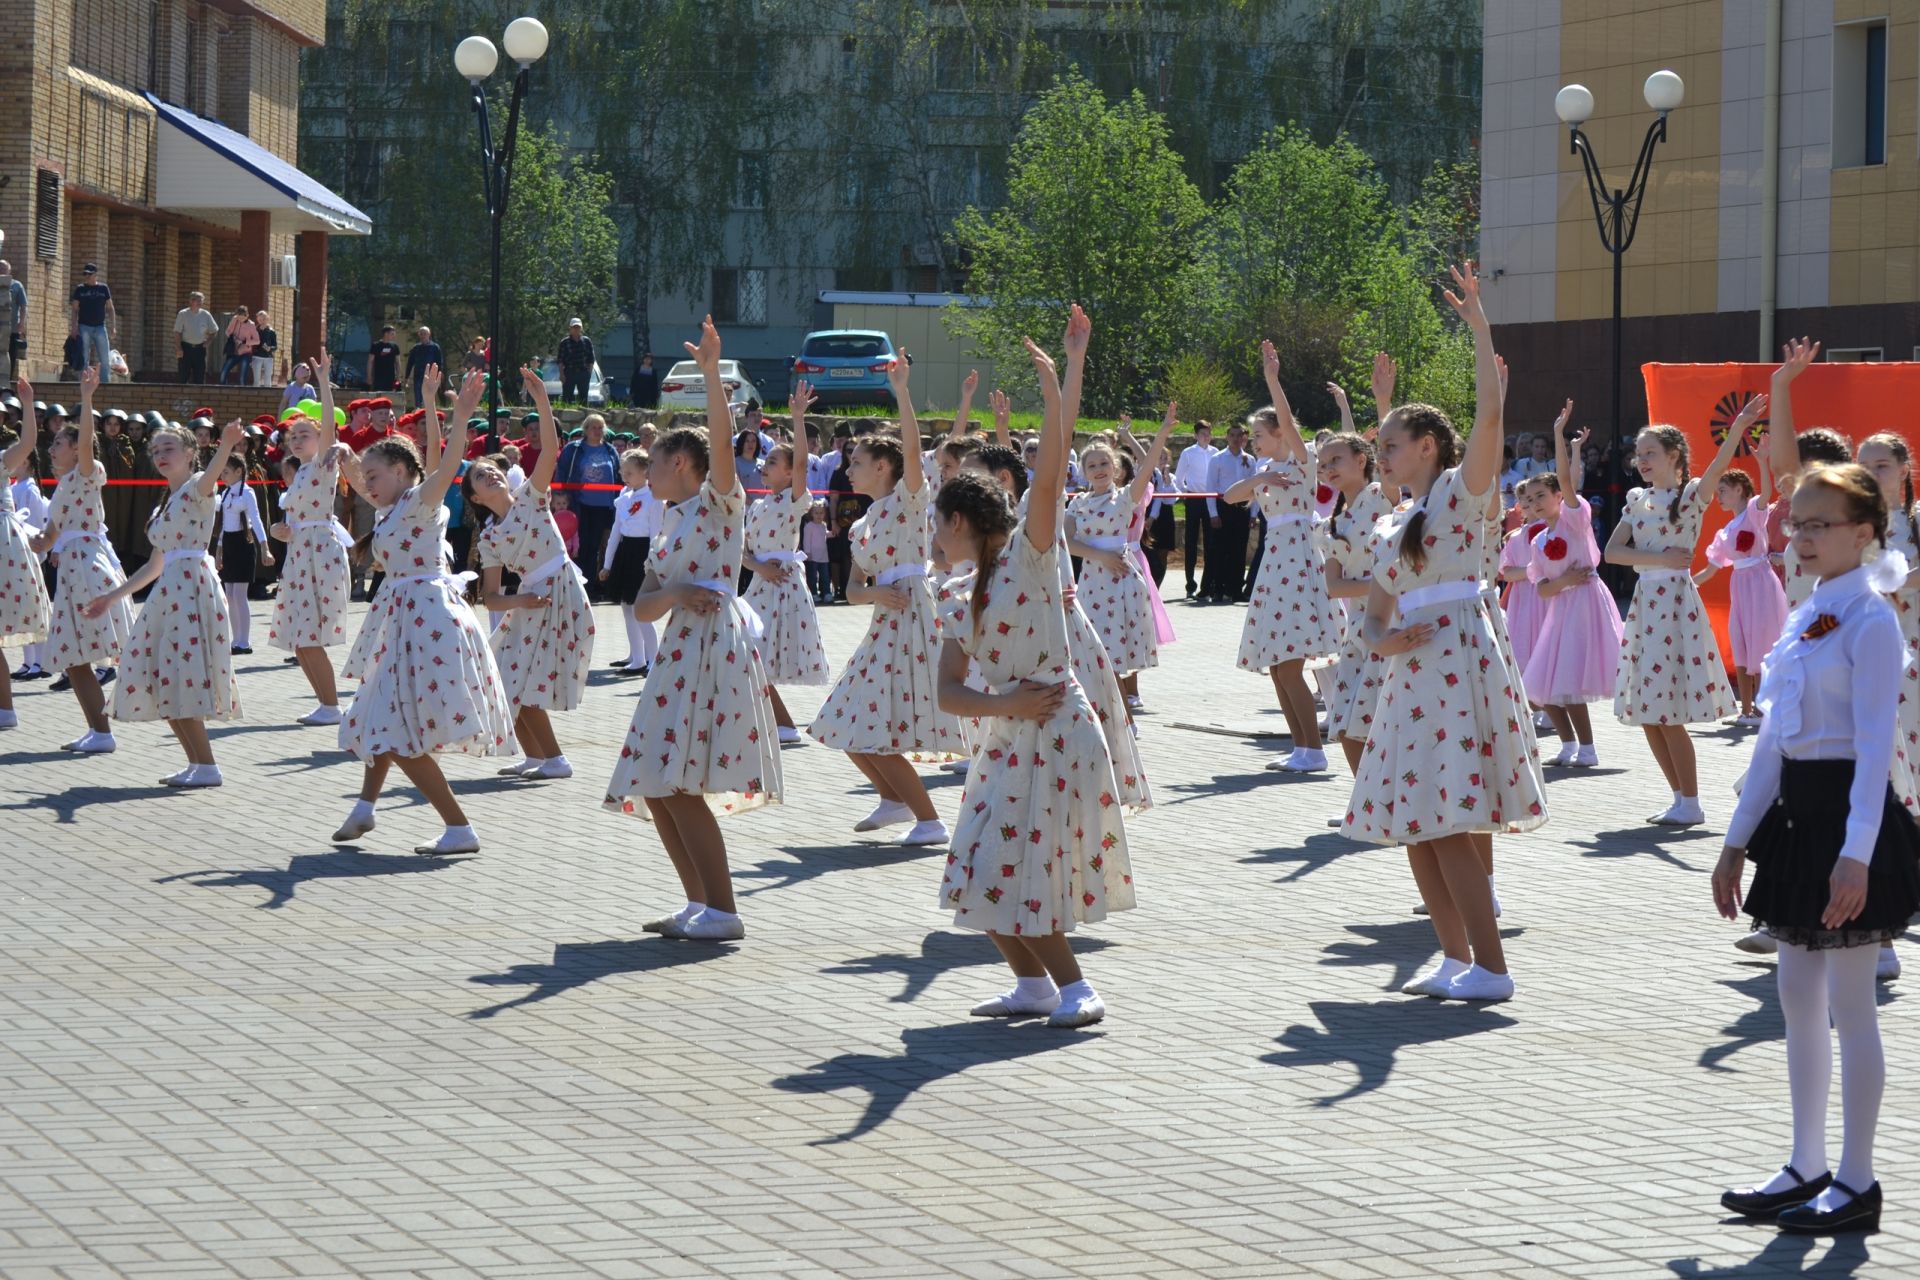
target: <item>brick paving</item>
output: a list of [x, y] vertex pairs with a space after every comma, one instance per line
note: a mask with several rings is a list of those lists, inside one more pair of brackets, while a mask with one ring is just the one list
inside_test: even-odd
[[[1599, 727], [1603, 769], [1553, 779], [1548, 827], [1498, 844], [1516, 1001], [1493, 1009], [1442, 1005], [1395, 991], [1436, 950], [1400, 855], [1348, 843], [1323, 823], [1347, 801], [1346, 774], [1296, 782], [1260, 770], [1274, 744], [1174, 725], [1277, 726], [1267, 682], [1232, 668], [1240, 611], [1173, 607], [1182, 640], [1144, 680], [1143, 748], [1161, 806], [1130, 826], [1141, 905], [1077, 939], [1112, 1014], [1082, 1034], [969, 1021], [965, 1009], [1003, 983], [990, 947], [936, 910], [939, 851], [901, 851], [849, 833], [872, 800], [847, 760], [813, 745], [786, 753], [789, 802], [726, 823], [751, 934], [745, 944], [713, 950], [641, 936], [639, 922], [677, 903], [674, 878], [647, 825], [597, 808], [639, 685], [599, 675], [588, 708], [557, 720], [578, 778], [536, 786], [499, 784], [488, 762], [455, 758], [447, 767], [487, 844], [481, 857], [437, 862], [406, 852], [438, 828], [406, 792], [382, 803], [379, 830], [356, 851], [328, 844], [358, 780], [328, 731], [296, 727], [305, 685], [268, 650], [240, 662], [245, 722], [214, 731], [228, 786], [188, 796], [152, 784], [180, 762], [161, 725], [124, 726], [116, 756], [70, 760], [56, 748], [78, 728], [71, 698], [20, 686], [21, 725], [0, 746], [0, 1274], [11, 1280], [90, 1276], [884, 1277], [1713, 1277], [1920, 1274], [1919, 1036], [1896, 983], [1883, 990], [1890, 1081], [1879, 1147], [1888, 1229], [1833, 1244], [1724, 1220], [1716, 1194], [1786, 1156], [1784, 1061], [1770, 966], [1735, 953], [1706, 888], [1746, 745], [1729, 730], [1697, 734], [1710, 827], [1664, 834], [1640, 823], [1666, 796], [1639, 739], [1609, 720]], [[863, 610], [822, 612], [832, 655], [851, 650]], [[938, 774], [936, 801], [950, 818], [960, 782]], [[824, 691], [787, 691], [802, 718]]]

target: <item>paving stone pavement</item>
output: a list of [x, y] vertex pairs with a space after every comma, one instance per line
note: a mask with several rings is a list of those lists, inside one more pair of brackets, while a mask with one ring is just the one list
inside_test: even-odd
[[[124, 726], [116, 756], [74, 760], [57, 750], [79, 727], [71, 698], [20, 685], [21, 727], [0, 737], [0, 1271], [9, 1280], [88, 1276], [753, 1277], [1693, 1277], [1920, 1274], [1919, 1043], [1897, 982], [1884, 991], [1890, 1087], [1878, 1148], [1890, 1205], [1882, 1234], [1818, 1243], [1723, 1219], [1718, 1190], [1771, 1169], [1788, 1151], [1784, 1062], [1771, 967], [1730, 949], [1738, 930], [1712, 915], [1707, 882], [1747, 745], [1729, 729], [1697, 733], [1710, 827], [1676, 834], [1642, 824], [1667, 798], [1638, 736], [1602, 718], [1602, 769], [1554, 777], [1546, 829], [1499, 842], [1500, 885], [1519, 999], [1484, 1009], [1400, 997], [1396, 986], [1436, 952], [1400, 854], [1351, 844], [1323, 824], [1348, 798], [1345, 770], [1304, 782], [1261, 771], [1274, 746], [1174, 724], [1278, 725], [1266, 681], [1233, 668], [1240, 610], [1174, 607], [1181, 638], [1144, 682], [1143, 746], [1160, 806], [1129, 827], [1141, 905], [1077, 939], [1111, 1017], [1081, 1034], [968, 1020], [967, 1007], [1003, 984], [991, 947], [936, 908], [941, 852], [902, 851], [849, 832], [872, 801], [846, 758], [810, 745], [785, 754], [788, 802], [725, 823], [751, 936], [717, 950], [642, 936], [640, 922], [678, 903], [673, 875], [648, 826], [597, 807], [639, 685], [599, 673], [587, 708], [556, 720], [579, 776], [567, 782], [503, 785], [489, 762], [455, 757], [447, 768], [487, 845], [480, 857], [435, 862], [406, 852], [438, 830], [430, 811], [404, 790], [386, 800], [364, 849], [329, 844], [359, 777], [326, 730], [296, 727], [305, 685], [266, 648], [240, 663], [245, 722], [214, 730], [226, 787], [181, 795], [152, 784], [180, 763], [162, 725]], [[832, 656], [849, 653], [865, 611], [822, 611]], [[960, 780], [935, 774], [935, 800], [951, 818]], [[803, 718], [824, 691], [787, 691]], [[604, 661], [620, 627], [600, 609]]]

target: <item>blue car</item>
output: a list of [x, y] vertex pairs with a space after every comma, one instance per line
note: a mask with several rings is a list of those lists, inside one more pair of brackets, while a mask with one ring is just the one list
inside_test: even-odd
[[807, 380], [815, 389], [816, 403], [823, 407], [851, 405], [881, 405], [894, 412], [898, 407], [886, 375], [898, 357], [888, 334], [879, 331], [857, 330], [828, 330], [809, 333], [792, 363], [793, 378]]

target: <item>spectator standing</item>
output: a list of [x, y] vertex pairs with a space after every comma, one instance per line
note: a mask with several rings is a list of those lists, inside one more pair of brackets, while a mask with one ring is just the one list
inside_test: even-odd
[[[1181, 450], [1176, 461], [1174, 475], [1176, 486], [1184, 493], [1200, 494], [1208, 491], [1213, 460], [1218, 451], [1211, 444], [1211, 425], [1204, 419], [1195, 423], [1192, 443]], [[1196, 595], [1196, 570], [1201, 562], [1201, 546], [1210, 524], [1206, 498], [1189, 497], [1183, 500], [1185, 523], [1183, 553], [1186, 581], [1186, 595], [1189, 600]]]
[[317, 390], [311, 381], [311, 370], [309, 364], [303, 361], [296, 364], [292, 371], [290, 380], [283, 393], [281, 408], [282, 412], [295, 406], [303, 400], [318, 400]]
[[613, 526], [614, 506], [619, 488], [619, 453], [606, 439], [606, 422], [602, 415], [595, 413], [584, 418], [582, 438], [571, 441], [562, 449], [556, 469], [555, 483], [562, 486], [590, 485], [609, 486], [596, 489], [562, 488], [562, 492], [570, 494], [579, 523], [579, 538], [572, 556], [595, 589], [600, 587], [597, 577], [605, 541]]
[[82, 266], [82, 282], [74, 287], [70, 297], [71, 336], [80, 340], [79, 363], [73, 367], [79, 369], [98, 364], [101, 386], [110, 382], [112, 347], [112, 332], [118, 325], [110, 287], [100, 280], [98, 266], [90, 261]]
[[436, 408], [423, 400], [422, 382], [426, 369], [430, 366], [439, 366], [444, 372], [446, 365], [443, 349], [433, 340], [430, 328], [422, 325], [416, 332], [416, 343], [407, 353], [405, 370], [412, 392], [412, 407], [417, 408]]
[[207, 355], [210, 342], [221, 330], [220, 322], [205, 307], [204, 293], [196, 291], [190, 293], [187, 306], [177, 313], [174, 328], [178, 348], [177, 375], [182, 384], [204, 384], [207, 378]]
[[[27, 293], [24, 284], [12, 275], [10, 263], [0, 259], [0, 341], [3, 341], [8, 363], [7, 385], [12, 386], [20, 377], [20, 364], [25, 360], [26, 350]], [[6, 477], [0, 477], [0, 483], [6, 482]]]
[[639, 367], [633, 375], [631, 393], [632, 402], [637, 407], [650, 409], [658, 407], [660, 391], [660, 374], [655, 368], [652, 354], [642, 355]]
[[[1214, 496], [1205, 499], [1212, 537], [1206, 553], [1207, 563], [1202, 579], [1201, 598], [1214, 603], [1235, 603], [1243, 598], [1246, 582], [1246, 558], [1251, 519], [1248, 505], [1225, 502]], [[1238, 482], [1252, 477], [1255, 459], [1245, 451], [1245, 429], [1237, 424], [1228, 429], [1226, 449], [1219, 451], [1212, 461], [1206, 490], [1219, 495]]]
[[591, 381], [591, 374], [596, 361], [596, 355], [593, 341], [584, 335], [582, 320], [576, 317], [569, 321], [568, 335], [560, 341], [557, 353], [557, 360], [561, 375], [561, 400], [577, 403], [586, 403]]
[[401, 352], [396, 340], [396, 328], [390, 324], [382, 327], [379, 340], [372, 345], [369, 351], [367, 367], [367, 380], [371, 390], [383, 392], [391, 392], [399, 387], [399, 361]]
[[463, 372], [479, 372], [483, 375], [488, 374], [490, 366], [490, 353], [487, 337], [477, 336], [471, 340], [469, 347], [463, 356]]
[[235, 375], [233, 385], [250, 385], [252, 355], [259, 342], [258, 331], [246, 307], [241, 306], [236, 308], [226, 327], [226, 350], [219, 382], [227, 386], [230, 375]]
[[269, 386], [274, 380], [274, 365], [277, 354], [277, 333], [271, 326], [270, 314], [265, 310], [261, 310], [253, 317], [257, 335], [257, 343], [253, 352], [253, 385], [259, 387]]

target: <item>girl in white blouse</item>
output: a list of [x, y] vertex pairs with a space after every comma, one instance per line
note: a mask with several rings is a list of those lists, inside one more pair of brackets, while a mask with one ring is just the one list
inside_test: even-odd
[[[1875, 969], [1880, 945], [1902, 932], [1920, 904], [1920, 831], [1889, 785], [1904, 646], [1893, 605], [1881, 594], [1907, 574], [1904, 557], [1886, 546], [1887, 506], [1870, 472], [1852, 463], [1808, 469], [1793, 496], [1788, 530], [1801, 565], [1818, 580], [1809, 599], [1791, 613], [1764, 667], [1758, 700], [1766, 714], [1713, 882], [1716, 907], [1730, 919], [1740, 910], [1743, 863], [1751, 857], [1756, 872], [1743, 901], [1757, 928], [1778, 940], [1780, 1003], [1785, 1024], [1794, 1146], [1789, 1162], [1766, 1182], [1722, 1195], [1723, 1206], [1749, 1216], [1775, 1218], [1784, 1230], [1815, 1233], [1878, 1228], [1882, 1192], [1873, 1177], [1872, 1149], [1886, 1073], [1877, 1022]], [[1840, 1041], [1842, 1068], [1843, 1138], [1838, 1169], [1826, 1171], [1825, 1118], [1830, 1073], [1829, 1020]]]
[[614, 503], [614, 521], [606, 545], [598, 579], [607, 584], [614, 599], [621, 607], [629, 655], [611, 667], [626, 673], [644, 675], [649, 671], [657, 649], [657, 634], [654, 624], [636, 619], [631, 606], [643, 585], [652, 539], [663, 531], [666, 504], [654, 496], [648, 483], [650, 459], [646, 451], [634, 448], [623, 455], [619, 468], [624, 487]]
[[244, 457], [230, 455], [221, 474], [223, 487], [219, 500], [219, 535], [216, 547], [219, 572], [228, 608], [232, 635], [231, 652], [237, 655], [251, 654], [249, 591], [257, 565], [272, 567], [274, 560], [255, 490], [247, 482]]

